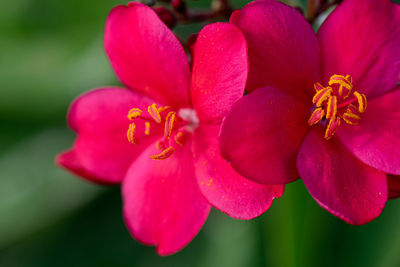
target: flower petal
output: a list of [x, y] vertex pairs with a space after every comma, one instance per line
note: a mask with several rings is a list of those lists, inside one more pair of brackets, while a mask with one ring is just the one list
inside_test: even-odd
[[[139, 144], [135, 145], [128, 142], [127, 136], [127, 132], [130, 122], [127, 118], [127, 114], [131, 108], [136, 107], [144, 109], [153, 102], [149, 99], [126, 89], [116, 88], [104, 88], [88, 92], [77, 98], [73, 103], [70, 108], [68, 116], [68, 124], [78, 135], [77, 139], [72, 150], [60, 155], [57, 159], [57, 163], [78, 175], [99, 183], [118, 183], [123, 179], [128, 168], [132, 162], [149, 144], [153, 142], [155, 137], [151, 136], [140, 138]], [[137, 125], [138, 134], [144, 131], [144, 122], [139, 122]], [[162, 132], [159, 128], [158, 132]]]
[[264, 86], [271, 86], [285, 90], [301, 98], [308, 96], [308, 100], [314, 93], [313, 84], [321, 80], [320, 73], [319, 47], [317, 38], [313, 30], [309, 24], [299, 12], [293, 8], [277, 1], [255, 1], [245, 6], [241, 11], [236, 11], [232, 16], [230, 21], [242, 30], [248, 43], [250, 64], [248, 81], [246, 90], [251, 91]]
[[125, 6], [117, 6], [111, 12], [107, 20], [105, 34], [105, 48], [115, 72], [123, 83], [130, 88], [138, 91], [162, 103], [178, 107], [189, 105], [189, 83], [190, 75], [188, 61], [183, 48], [170, 29], [160, 20], [155, 12], [150, 8], [142, 4], [132, 2]]
[[196, 41], [194, 50], [192, 82], [191, 87], [192, 102], [198, 116], [201, 121], [221, 121], [223, 117], [235, 102], [243, 95], [246, 82], [248, 69], [247, 52], [247, 46], [243, 35], [237, 27], [228, 23], [214, 23], [203, 28], [200, 32]]
[[200, 189], [203, 194], [213, 206], [232, 217], [238, 219], [251, 219], [260, 215], [266, 211], [270, 206], [274, 198], [279, 198], [283, 193], [284, 185], [261, 185], [246, 179], [233, 170], [230, 164], [221, 157], [219, 147], [218, 136], [221, 125], [204, 125], [196, 130], [193, 148], [194, 160], [196, 174], [200, 187]]
[[400, 87], [394, 91], [368, 102], [368, 106], [365, 112], [361, 114], [361, 118], [358, 125], [342, 125], [339, 129], [337, 133], [341, 140], [352, 153], [359, 159], [368, 165], [387, 173], [396, 174], [400, 174], [400, 140]]
[[199, 190], [193, 168], [192, 155], [190, 149], [191, 143], [190, 139], [182, 149], [177, 149], [173, 155], [164, 160], [152, 160], [149, 155], [155, 154], [154, 145], [149, 147], [132, 165], [128, 170], [127, 177], [124, 181], [122, 189], [124, 205], [123, 209], [125, 221], [133, 237], [145, 244], [157, 246], [157, 252], [162, 255], [166, 255], [174, 253], [181, 249], [191, 241], [203, 225], [209, 213], [210, 206], [201, 194]]
[[324, 82], [327, 82], [332, 74], [352, 75], [354, 85], [357, 91], [361, 93], [366, 94], [368, 98], [379, 96], [391, 90], [396, 86], [400, 79], [400, 6], [388, 0], [372, 0], [368, 1], [360, 0], [347, 0], [337, 7], [322, 25], [318, 33], [321, 49]]
[[383, 173], [364, 164], [355, 158], [341, 143], [338, 138], [333, 137], [329, 140], [324, 139], [324, 132], [321, 127], [315, 126], [306, 136], [300, 148], [297, 160], [297, 165], [301, 178], [312, 196], [321, 206], [334, 215], [344, 220], [349, 223], [358, 225], [366, 223], [374, 219], [380, 214], [384, 207], [388, 197], [386, 175]]
[[119, 179], [115, 182], [111, 181], [109, 181], [106, 179], [100, 179], [96, 176], [95, 176], [84, 168], [81, 164], [76, 152], [73, 148], [64, 152], [56, 156], [56, 163], [60, 166], [68, 170], [78, 176], [99, 184], [110, 185], [117, 183], [118, 180], [119, 183]]
[[388, 175], [388, 182], [389, 194], [389, 198], [392, 199], [400, 197], [400, 176], [390, 175]]
[[256, 182], [267, 184], [283, 184], [288, 183], [297, 179], [298, 175], [296, 167], [296, 154], [302, 140], [308, 128], [307, 122], [309, 114], [308, 108], [290, 94], [275, 88], [269, 87], [259, 89], [245, 96], [233, 105], [232, 109], [224, 120], [221, 132], [220, 144], [223, 157], [232, 163], [233, 168], [245, 177], [251, 179]]

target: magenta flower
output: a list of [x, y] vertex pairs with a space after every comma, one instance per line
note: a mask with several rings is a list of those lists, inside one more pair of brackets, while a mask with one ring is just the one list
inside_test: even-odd
[[[220, 142], [223, 156], [230, 161], [235, 169], [244, 176], [262, 184], [284, 184], [294, 181], [300, 176], [310, 193], [319, 204], [328, 211], [351, 224], [362, 224], [370, 221], [380, 214], [388, 198], [388, 185], [386, 173], [400, 175], [400, 91], [398, 85], [400, 77], [400, 7], [388, 0], [346, 0], [336, 8], [323, 24], [316, 35], [302, 15], [294, 9], [275, 0], [254, 1], [232, 15], [231, 22], [242, 29], [248, 43], [250, 68], [247, 88], [250, 93], [235, 104], [223, 123]], [[392, 180], [391, 192], [399, 189], [398, 180]]]
[[237, 27], [227, 23], [217, 23], [206, 26], [199, 34], [194, 50], [193, 66], [191, 71], [183, 48], [175, 36], [159, 19], [153, 9], [138, 3], [131, 3], [126, 6], [119, 6], [113, 9], [107, 20], [105, 35], [105, 48], [116, 74], [129, 90], [118, 88], [105, 88], [92, 91], [81, 96], [70, 107], [68, 123], [78, 136], [73, 149], [59, 156], [58, 163], [73, 172], [90, 180], [101, 183], [122, 183], [123, 207], [124, 218], [128, 228], [135, 238], [145, 244], [157, 246], [158, 253], [164, 255], [174, 253], [186, 245], [197, 233], [207, 218], [211, 205], [235, 218], [249, 219], [259, 215], [267, 210], [275, 197], [280, 197], [283, 192], [283, 186], [266, 186], [252, 182], [238, 175], [220, 155], [218, 137], [221, 121], [234, 102], [243, 95], [248, 69], [246, 42], [243, 35]]

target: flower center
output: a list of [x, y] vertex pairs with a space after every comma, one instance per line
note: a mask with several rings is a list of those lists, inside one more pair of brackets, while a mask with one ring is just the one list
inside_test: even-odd
[[161, 152], [154, 155], [150, 155], [151, 158], [157, 160], [163, 160], [169, 158], [174, 152], [177, 146], [183, 146], [186, 141], [186, 136], [189, 132], [193, 132], [197, 128], [199, 121], [194, 110], [190, 109], [180, 109], [178, 113], [168, 106], [158, 107], [155, 103], [147, 107], [147, 114], [138, 108], [132, 108], [128, 113], [127, 118], [132, 121], [129, 126], [127, 133], [128, 141], [134, 144], [139, 144], [136, 136], [137, 132], [137, 120], [144, 120], [144, 126], [142, 130], [146, 136], [151, 135], [152, 129], [163, 124], [164, 126], [163, 137], [156, 142], [156, 148]]
[[316, 92], [312, 100], [314, 107], [313, 112], [308, 121], [310, 126], [320, 122], [325, 125], [327, 124], [325, 134], [325, 139], [329, 140], [334, 135], [342, 120], [347, 123], [352, 125], [356, 125], [360, 119], [360, 114], [366, 110], [367, 106], [367, 100], [365, 95], [353, 90], [352, 78], [349, 74], [345, 76], [341, 75], [335, 75], [331, 76], [327, 87], [323, 87], [320, 83], [315, 83], [314, 86]]

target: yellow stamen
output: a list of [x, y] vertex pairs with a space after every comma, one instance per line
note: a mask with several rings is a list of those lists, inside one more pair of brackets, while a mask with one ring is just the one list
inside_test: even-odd
[[166, 159], [171, 156], [174, 152], [175, 149], [171, 146], [167, 148], [160, 153], [156, 155], [151, 155], [151, 158], [157, 160], [162, 160]]
[[315, 124], [319, 122], [325, 115], [325, 111], [321, 108], [316, 108], [310, 117], [308, 121], [308, 123], [310, 126]]
[[175, 119], [176, 115], [176, 112], [170, 111], [172, 112], [169, 112], [165, 120], [164, 136], [167, 138], [169, 138], [170, 137], [172, 132]]
[[315, 103], [316, 107], [321, 107], [322, 103], [326, 100], [331, 96], [332, 88], [328, 87], [324, 89], [317, 92], [313, 98], [313, 103]]
[[342, 75], [338, 75], [336, 74], [331, 76], [329, 81], [328, 84], [330, 85], [340, 82], [338, 81], [342, 81], [346, 83], [347, 83], [346, 88], [352, 88], [352, 77], [349, 75], [344, 76]]
[[185, 141], [185, 137], [183, 133], [182, 132], [178, 132], [175, 136], [174, 139], [177, 144], [181, 146], [183, 146], [184, 145], [186, 140]]
[[327, 119], [334, 118], [336, 116], [337, 112], [337, 97], [335, 96], [331, 96], [328, 101], [326, 117]]
[[352, 77], [349, 75], [335, 75], [337, 74], [331, 76], [328, 83], [329, 87], [324, 87], [319, 83], [315, 83], [314, 86], [316, 92], [312, 100], [314, 104], [314, 110], [309, 118], [308, 123], [310, 126], [322, 121], [325, 126], [325, 119], [329, 120], [325, 133], [325, 138], [329, 139], [333, 136], [343, 120], [345, 122], [352, 125], [356, 125], [361, 118], [360, 114], [366, 111], [367, 105], [367, 99], [365, 95], [354, 90]]
[[141, 110], [138, 108], [132, 108], [128, 113], [127, 118], [130, 120], [132, 120], [138, 117], [142, 114], [142, 110]]
[[329, 140], [335, 133], [337, 129], [340, 125], [341, 121], [340, 118], [336, 117], [332, 118], [331, 118], [325, 132], [325, 139]]
[[360, 118], [361, 117], [353, 113], [348, 110], [349, 111], [347, 111], [343, 114], [346, 115], [348, 117], [349, 117], [359, 120]]
[[[169, 158], [174, 153], [176, 145], [183, 146], [185, 143], [185, 133], [173, 128], [183, 127], [186, 125], [179, 123], [183, 120], [170, 106], [164, 106], [158, 107], [156, 103], [152, 103], [147, 109], [149, 116], [142, 116], [143, 111], [138, 108], [133, 108], [129, 110], [127, 117], [130, 120], [135, 121], [128, 125], [127, 137], [128, 141], [134, 144], [138, 144], [138, 139], [135, 135], [137, 130], [144, 128], [144, 135], [150, 135], [153, 126], [152, 121], [156, 123], [164, 123], [164, 137], [156, 142], [155, 146], [160, 153], [149, 156], [155, 160], [163, 160]], [[139, 124], [134, 120], [140, 118]], [[158, 129], [157, 125], [155, 129]], [[152, 133], [156, 135], [156, 132]]]
[[357, 98], [358, 104], [358, 109], [360, 113], [362, 113], [366, 110], [367, 106], [367, 102], [366, 97], [364, 94], [361, 94], [356, 91], [353, 93], [356, 98]]
[[148, 112], [151, 117], [152, 117], [155, 122], [160, 123], [161, 121], [161, 116], [159, 111], [157, 107], [157, 104], [154, 103], [148, 107]]
[[127, 135], [128, 141], [134, 144], [136, 144], [135, 135], [136, 125], [133, 123], [132, 122], [129, 126], [127, 133]]
[[165, 107], [160, 107], [158, 108], [158, 112], [161, 113], [166, 110], [170, 108], [169, 106], [163, 106]]
[[351, 80], [352, 80], [350, 76], [348, 75], [344, 76], [340, 75], [332, 75], [328, 83], [331, 87], [334, 84], [338, 84], [339, 86], [338, 92], [341, 97], [343, 94], [343, 88], [345, 88], [348, 90], [346, 96], [345, 94], [344, 98], [347, 98], [353, 88], [353, 86]]
[[342, 117], [345, 122], [351, 125], [356, 125], [358, 124], [358, 120], [360, 120], [360, 117], [358, 115], [351, 113], [345, 112], [347, 113], [344, 113]]
[[146, 121], [145, 124], [145, 135], [149, 135], [150, 133], [151, 126], [150, 122]]
[[315, 88], [316, 92], [318, 92], [324, 89], [324, 87], [319, 83], [315, 83], [314, 86], [314, 90]]

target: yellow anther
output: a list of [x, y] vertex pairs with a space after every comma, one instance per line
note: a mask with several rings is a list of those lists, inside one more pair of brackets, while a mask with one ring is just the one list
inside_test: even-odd
[[[346, 76], [340, 75], [332, 75], [328, 83], [331, 86], [335, 84], [339, 85], [339, 87], [338, 91], [340, 96], [342, 96], [344, 97], [343, 98], [347, 98], [348, 96], [351, 92], [353, 88], [351, 76], [347, 75]], [[346, 88], [347, 90], [346, 95], [344, 96], [343, 95], [343, 88]]]
[[343, 83], [343, 87], [344, 86], [349, 89], [353, 87], [352, 84], [352, 77], [349, 75], [344, 76], [342, 75], [332, 75], [328, 83], [330, 85], [335, 84], [339, 84]]
[[351, 104], [349, 105], [348, 106], [346, 112], [352, 113], [355, 114], [358, 112], [358, 109], [355, 105]]
[[162, 160], [166, 159], [171, 156], [174, 153], [175, 149], [171, 146], [167, 148], [160, 153], [156, 155], [151, 155], [151, 158], [157, 160]]
[[127, 135], [128, 141], [134, 144], [136, 144], [135, 136], [136, 126], [134, 123], [131, 123], [129, 126], [127, 133]]
[[177, 144], [181, 146], [183, 146], [184, 145], [186, 140], [185, 141], [185, 137], [183, 133], [182, 132], [178, 132], [175, 136], [174, 139]]
[[316, 108], [310, 117], [308, 121], [308, 123], [310, 126], [315, 124], [319, 122], [325, 115], [325, 111], [321, 108]]
[[163, 106], [165, 107], [159, 107], [158, 109], [159, 114], [160, 113], [170, 108], [169, 106]]
[[361, 117], [357, 115], [349, 112], [345, 112], [344, 115], [345, 115], [352, 118], [359, 120], [360, 118]]
[[152, 105], [148, 106], [148, 112], [151, 117], [152, 117], [155, 122], [160, 123], [161, 121], [161, 116], [159, 111], [157, 107], [157, 104], [153, 103]]
[[360, 119], [360, 116], [355, 113], [356, 112], [358, 111], [356, 110], [354, 110], [354, 106], [352, 105], [350, 106], [349, 106], [344, 114], [345, 115], [346, 115], [353, 118]]
[[315, 83], [314, 86], [314, 90], [315, 88], [316, 92], [318, 92], [324, 89], [324, 87], [319, 83]]
[[326, 116], [327, 119], [330, 119], [335, 117], [337, 113], [337, 97], [335, 96], [330, 96], [328, 100], [328, 102]]
[[353, 105], [349, 105], [345, 113], [344, 113], [342, 117], [345, 122], [349, 124], [354, 125], [358, 124], [358, 121], [361, 119], [359, 115], [357, 114], [358, 112], [357, 108]]
[[353, 94], [357, 98], [358, 104], [358, 110], [361, 114], [362, 113], [366, 110], [367, 106], [367, 100], [365, 95], [363, 94], [358, 93], [356, 90]]
[[359, 115], [353, 113], [349, 110], [347, 110], [343, 115], [342, 117], [345, 122], [352, 125], [357, 125], [359, 120], [360, 120], [360, 116], [357, 116]]
[[149, 135], [150, 133], [151, 126], [150, 122], [146, 121], [145, 124], [145, 135]]
[[[185, 144], [185, 136], [183, 132], [178, 131], [174, 132], [174, 127], [179, 126], [182, 119], [178, 116], [176, 112], [168, 106], [164, 106], [158, 107], [156, 103], [154, 103], [147, 108], [149, 116], [142, 116], [143, 111], [138, 108], [133, 108], [129, 110], [127, 118], [135, 122], [130, 123], [126, 134], [127, 138], [130, 143], [137, 144], [139, 140], [135, 135], [140, 125], [141, 132], [144, 126], [144, 135], [150, 135], [153, 125], [153, 121], [156, 123], [164, 123], [164, 137], [157, 141], [155, 145], [159, 153], [157, 154], [150, 155], [151, 158], [157, 160], [163, 160], [169, 158], [175, 151], [176, 144], [182, 146]], [[138, 125], [135, 119], [140, 117], [140, 124]]]
[[337, 129], [340, 125], [341, 121], [340, 118], [336, 117], [332, 118], [331, 118], [325, 132], [325, 139], [329, 140], [335, 133]]
[[142, 114], [142, 110], [141, 110], [138, 108], [131, 108], [133, 109], [129, 110], [127, 117], [130, 120], [132, 120], [138, 117]]
[[345, 78], [351, 85], [352, 83], [352, 77], [350, 75], [346, 75]]
[[166, 118], [165, 121], [164, 136], [167, 138], [169, 138], [171, 135], [173, 129], [174, 121], [175, 123], [176, 112], [171, 111], [171, 112], [168, 113]]
[[332, 88], [331, 87], [327, 87], [322, 90], [318, 91], [314, 96], [312, 102], [317, 106], [315, 107], [320, 107], [324, 101], [328, 99], [331, 95], [332, 91]]
[[367, 99], [365, 95], [361, 94], [354, 90], [352, 82], [353, 82], [351, 75], [335, 75], [337, 74], [331, 76], [328, 83], [329, 87], [324, 87], [319, 83], [315, 83], [314, 86], [316, 92], [312, 100], [314, 104], [314, 110], [307, 123], [311, 126], [323, 120], [325, 126], [325, 119], [329, 121], [325, 133], [325, 139], [329, 139], [333, 136], [340, 125], [342, 120], [348, 124], [355, 125], [358, 123], [361, 118], [361, 113], [366, 111], [367, 105]]

